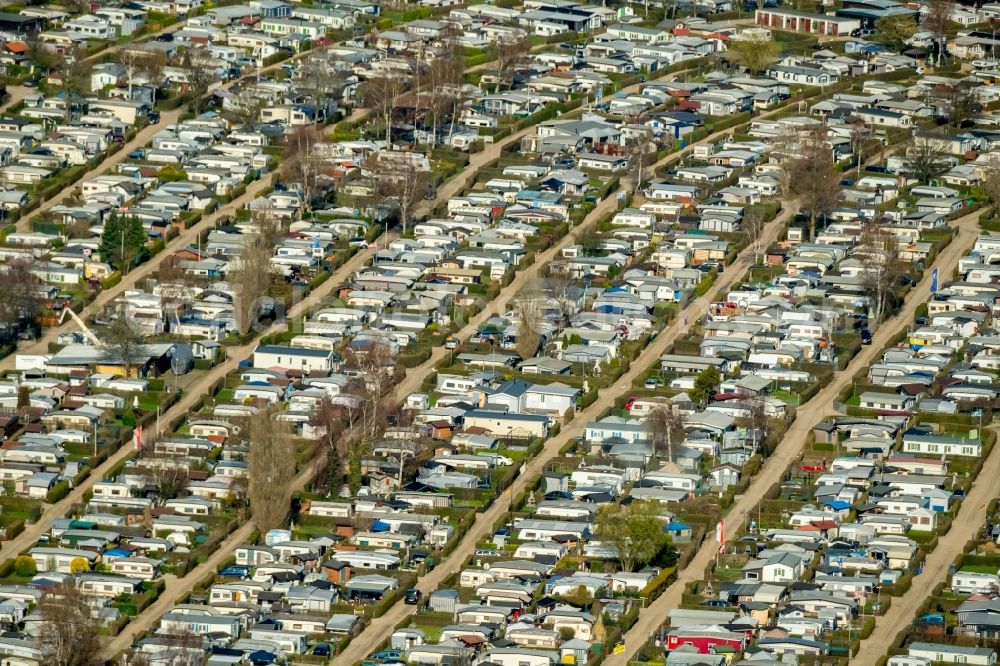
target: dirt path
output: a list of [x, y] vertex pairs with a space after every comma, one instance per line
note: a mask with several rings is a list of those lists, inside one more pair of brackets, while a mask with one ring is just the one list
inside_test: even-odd
[[[123, 445], [62, 500], [47, 507], [39, 521], [26, 527], [24, 531], [12, 540], [3, 542], [3, 552], [0, 556], [0, 563], [8, 561], [36, 543], [40, 535], [46, 531], [54, 519], [64, 516], [75, 503], [83, 502], [84, 495], [116, 465], [133, 453], [131, 445]], [[257, 343], [256, 339], [245, 345], [227, 348], [227, 359], [214, 367], [190, 385], [179, 400], [161, 415], [161, 423], [165, 426], [175, 418], [186, 415], [207, 394], [214, 383], [227, 374], [237, 369], [239, 361], [249, 358]], [[291, 309], [289, 319], [301, 317], [308, 308], [330, 295], [340, 282], [368, 263], [374, 253], [374, 247], [358, 253], [333, 274], [329, 279]], [[268, 328], [262, 335], [286, 331], [286, 323], [280, 323]], [[146, 440], [151, 441], [157, 437], [153, 427], [148, 427]]]
[[[570, 433], [582, 433], [586, 420], [594, 418], [622, 392], [629, 389], [632, 380], [643, 372], [682, 331], [675, 325], [648, 347], [614, 389], [615, 396], [603, 396], [575, 419], [568, 429], [547, 444], [543, 455], [533, 460], [527, 471], [515, 483], [514, 488], [543, 467], [539, 461], [551, 459], [568, 439]], [[106, 653], [113, 656], [130, 645], [131, 637], [152, 627], [159, 619], [163, 611], [184, 596], [209, 568], [206, 563], [204, 573], [171, 579], [163, 595], [143, 613], [126, 627], [123, 633], [109, 644]], [[487, 147], [470, 158], [470, 164], [459, 174], [439, 187], [434, 201], [422, 203], [415, 215], [426, 215], [435, 207], [474, 183], [479, 169], [500, 156], [503, 147], [534, 131], [534, 127], [530, 127]], [[118, 462], [129, 455], [127, 446], [118, 451], [65, 500], [46, 511], [41, 521], [5, 546], [12, 558], [35, 542], [46, 526], [53, 518], [63, 515], [72, 504], [70, 498], [82, 499], [82, 494]], [[226, 362], [210, 371], [185, 394], [185, 398], [165, 414], [162, 422], [167, 423], [182, 409], [189, 409], [204, 392], [218, 379], [236, 368], [238, 361], [248, 357], [256, 343], [235, 349], [229, 348]], [[500, 302], [516, 293], [527, 280], [537, 274], [539, 267], [574, 237], [604, 214], [616, 208], [617, 200], [613, 194], [601, 202], [582, 224], [556, 246], [537, 258], [533, 266], [519, 273], [515, 279], [496, 299]], [[357, 255], [317, 290], [292, 310], [291, 318], [301, 316], [327, 296], [334, 287], [367, 262], [376, 250], [374, 246]], [[437, 347], [428, 361], [408, 371], [406, 377], [395, 389], [394, 398], [400, 399], [419, 389], [423, 379], [444, 356], [446, 350]], [[244, 543], [249, 533], [247, 524], [221, 543], [211, 561], [220, 563], [236, 547]], [[713, 134], [665, 157], [655, 167], [678, 161], [697, 146], [730, 134], [734, 130], [728, 129]], [[459, 567], [472, 551], [477, 540], [467, 534], [460, 545], [447, 561]], [[716, 293], [722, 290], [722, 279], [703, 297], [693, 302], [686, 311], [689, 317], [699, 316]], [[435, 589], [440, 580], [447, 576], [442, 562], [429, 577], [422, 579], [421, 589], [428, 591]], [[773, 241], [791, 214], [787, 211], [769, 225], [765, 238], [767, 244]], [[492, 528], [491, 515], [500, 516], [502, 502], [498, 502], [475, 523], [483, 529]], [[752, 253], [748, 248], [740, 254], [732, 269], [741, 275], [751, 263]], [[480, 322], [485, 320], [493, 310], [488, 308], [462, 328], [462, 336], [470, 334]], [[366, 631], [364, 639], [354, 642], [355, 650], [362, 644], [375, 644]], [[397, 604], [385, 617], [404, 612], [404, 604]], [[394, 231], [377, 243], [381, 246], [397, 237]], [[42, 340], [53, 339], [59, 334], [51, 330]], [[143, 268], [139, 267], [129, 275], [132, 285], [138, 278], [133, 274]], [[779, 113], [782, 107], [758, 116], [763, 117]], [[584, 107], [563, 116], [568, 117], [583, 113]], [[156, 266], [167, 253], [161, 252], [155, 259]], [[195, 232], [206, 220], [185, 232]], [[305, 478], [304, 472], [297, 481], [297, 486]], [[640, 83], [625, 90], [639, 89]], [[466, 553], [462, 558], [455, 558], [460, 553]], [[5, 364], [0, 360], [0, 372]], [[180, 238], [170, 245], [177, 246]], [[112, 292], [108, 301], [116, 296]], [[155, 272], [150, 266], [148, 273]], [[463, 178], [465, 172], [472, 174]]]
[[860, 649], [854, 659], [858, 664], [874, 664], [890, 648], [901, 631], [914, 622], [917, 610], [926, 599], [929, 590], [938, 583], [946, 580], [950, 566], [968, 542], [979, 534], [984, 526], [987, 505], [996, 495], [996, 480], [1000, 478], [1000, 442], [993, 447], [967, 497], [962, 501], [958, 512], [947, 534], [939, 538], [937, 547], [926, 559], [922, 573], [915, 578], [909, 591], [901, 597], [893, 599], [889, 609], [883, 616], [877, 618], [875, 630], [869, 637], [861, 642]]
[[16, 224], [18, 231], [30, 231], [32, 222], [49, 211], [52, 207], [64, 204], [67, 200], [72, 198], [78, 190], [82, 188], [83, 184], [112, 172], [117, 165], [128, 159], [128, 153], [148, 145], [154, 136], [163, 130], [165, 124], [173, 124], [177, 122], [186, 108], [182, 107], [162, 114], [160, 123], [146, 126], [130, 141], [123, 145], [121, 149], [106, 158], [96, 167], [88, 172], [72, 185], [66, 187], [55, 196], [45, 200], [36, 208], [18, 220]]
[[[534, 480], [567, 442], [584, 433], [587, 422], [597, 419], [604, 410], [612, 406], [617, 398], [630, 390], [634, 382], [644, 374], [676, 339], [686, 333], [686, 327], [682, 325], [683, 317], [679, 316], [649, 344], [615, 385], [604, 390], [598, 400], [576, 414], [574, 419], [546, 442], [542, 452], [528, 461], [525, 468], [499, 500], [477, 517], [471, 529], [463, 536], [457, 548], [429, 573], [421, 577], [417, 585], [425, 595], [437, 589], [446, 578], [461, 569], [472, 555], [478, 542], [492, 534], [494, 526], [509, 510], [512, 497], [521, 493], [529, 480]], [[416, 607], [398, 603], [371, 623], [358, 640], [352, 641], [344, 652], [333, 660], [334, 665], [350, 666], [361, 661], [373, 650], [386, 641], [399, 622]], [[701, 316], [712, 301], [730, 285], [723, 277], [702, 297], [691, 302], [682, 313], [691, 320]], [[765, 228], [764, 239], [768, 244], [774, 241], [792, 214], [786, 211]], [[752, 247], [748, 247], [741, 252], [734, 263], [727, 270], [739, 275], [746, 271], [753, 259]]]
[[[834, 374], [834, 379], [798, 410], [796, 419], [772, 455], [768, 457], [748, 488], [736, 501], [725, 517], [727, 533], [736, 533], [768, 489], [781, 480], [787, 468], [800, 457], [808, 435], [817, 422], [834, 412], [833, 401], [852, 380], [853, 375], [876, 359], [881, 350], [902, 327], [912, 322], [916, 307], [929, 299], [932, 270], [927, 269], [920, 283], [909, 293], [903, 306], [897, 314], [874, 331], [873, 342], [854, 357], [846, 370]], [[719, 546], [713, 535], [708, 536], [690, 563], [678, 573], [678, 578], [655, 602], [642, 611], [638, 621], [626, 635], [624, 652], [606, 657], [606, 666], [624, 666], [658, 629], [665, 620], [669, 609], [680, 607], [682, 594], [687, 583], [701, 580]], [[978, 220], [983, 211], [977, 211], [959, 219], [952, 225], [958, 228], [958, 234], [932, 264], [945, 276], [958, 260], [972, 245], [979, 232]]]
[[[197, 224], [185, 230], [177, 237], [173, 239], [165, 249], [138, 266], [125, 275], [120, 283], [111, 289], [104, 290], [79, 314], [85, 321], [90, 317], [97, 314], [127, 290], [137, 288], [142, 280], [153, 276], [159, 269], [161, 262], [178, 250], [196, 244], [199, 237], [206, 229], [213, 228], [221, 217], [234, 215], [236, 211], [248, 204], [271, 185], [271, 178], [259, 178], [247, 186], [245, 193], [202, 218]], [[76, 324], [68, 318], [62, 325], [46, 328], [40, 338], [30, 343], [22, 342], [16, 351], [0, 360], [0, 373], [14, 369], [16, 354], [48, 354], [48, 344], [57, 341], [59, 335], [67, 331], [76, 329]], [[364, 115], [363, 110], [349, 116], [349, 120]], [[89, 180], [98, 174], [93, 174], [83, 180]], [[158, 128], [152, 132], [158, 131], [159, 125], [146, 129]], [[121, 151], [118, 155], [126, 155], [125, 151]]]

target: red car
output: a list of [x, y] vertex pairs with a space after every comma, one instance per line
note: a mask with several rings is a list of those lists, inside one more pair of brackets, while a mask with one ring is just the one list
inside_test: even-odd
[[631, 410], [638, 399], [635, 395], [627, 399], [625, 403], [625, 410]]

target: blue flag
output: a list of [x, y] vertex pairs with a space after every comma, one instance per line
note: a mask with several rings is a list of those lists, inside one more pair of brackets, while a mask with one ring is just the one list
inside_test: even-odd
[[932, 272], [932, 280], [930, 288], [931, 293], [935, 295], [938, 290], [938, 268], [934, 268]]

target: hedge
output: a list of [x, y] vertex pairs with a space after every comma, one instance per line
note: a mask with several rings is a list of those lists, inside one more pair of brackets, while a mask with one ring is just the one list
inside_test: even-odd
[[63, 480], [58, 482], [51, 490], [49, 490], [46, 496], [46, 503], [53, 504], [63, 499], [69, 494], [70, 488], [68, 481]]
[[698, 297], [704, 296], [712, 287], [717, 277], [717, 272], [713, 270], [699, 282], [695, 289], [695, 292]]
[[112, 288], [118, 285], [122, 280], [122, 275], [121, 271], [114, 271], [108, 278], [104, 279], [101, 283], [102, 289], [107, 290]]
[[647, 605], [659, 597], [667, 588], [675, 578], [676, 567], [666, 567], [645, 586], [640, 592], [640, 596], [646, 599]]

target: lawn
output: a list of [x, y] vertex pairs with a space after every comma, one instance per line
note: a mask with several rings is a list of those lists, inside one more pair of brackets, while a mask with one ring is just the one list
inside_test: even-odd
[[800, 403], [800, 395], [796, 393], [778, 390], [772, 393], [772, 396], [792, 406], [798, 406]]

